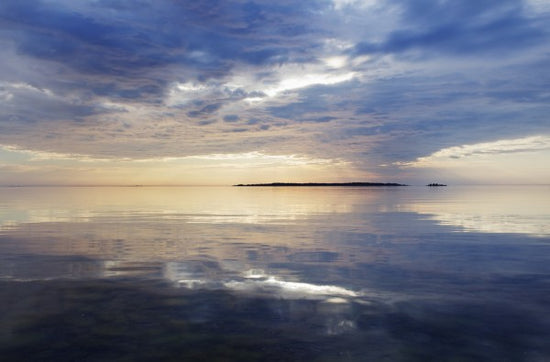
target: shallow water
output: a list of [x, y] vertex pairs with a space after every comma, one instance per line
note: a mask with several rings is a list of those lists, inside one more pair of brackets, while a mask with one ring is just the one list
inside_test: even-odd
[[409, 187], [337, 188], [133, 187], [129, 188], [0, 188], [0, 323], [0, 354], [3, 360], [233, 360], [456, 361], [550, 361], [550, 186], [450, 187], [439, 188]]

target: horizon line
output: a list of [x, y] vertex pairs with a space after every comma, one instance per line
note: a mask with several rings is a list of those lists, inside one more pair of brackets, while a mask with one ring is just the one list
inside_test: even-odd
[[[338, 184], [342, 185], [347, 184], [362, 183], [366, 184], [370, 183], [375, 184], [394, 184], [387, 182], [372, 182], [357, 181], [353, 182], [282, 182], [254, 183], [246, 184], [242, 183], [236, 184], [0, 184], [0, 188], [8, 188], [53, 187], [72, 187], [76, 188], [83, 187], [122, 187], [126, 188], [153, 187], [231, 187], [240, 186], [259, 185], [270, 186], [278, 184], [286, 185], [284, 184], [298, 184], [302, 185], [313, 184], [326, 184], [338, 186]], [[447, 186], [550, 186], [550, 183], [457, 183], [455, 184], [444, 184]], [[400, 184], [404, 186], [428, 186], [428, 184]]]

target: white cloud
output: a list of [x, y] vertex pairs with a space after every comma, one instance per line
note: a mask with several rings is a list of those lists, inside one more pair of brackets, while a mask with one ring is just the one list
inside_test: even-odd
[[10, 153], [17, 154], [28, 157], [27, 161], [43, 161], [66, 160], [70, 161], [91, 162], [105, 162], [109, 160], [104, 158], [97, 158], [87, 155], [72, 153], [71, 154], [65, 153], [50, 152], [44, 151], [39, 151], [21, 148], [17, 146], [9, 145], [0, 145], [0, 150]]
[[0, 90], [0, 99], [4, 101], [9, 101], [13, 99], [13, 94], [4, 90]]
[[331, 164], [344, 164], [348, 163], [342, 160], [311, 158], [294, 154], [286, 155], [270, 155], [255, 151], [253, 152], [234, 154], [213, 154], [207, 155], [189, 156], [181, 159], [195, 159], [204, 160], [227, 161], [233, 161], [257, 165], [268, 163], [279, 163], [286, 166], [318, 165]]
[[213, 84], [203, 84], [190, 82], [182, 83], [175, 82], [169, 90], [165, 103], [168, 106], [182, 106], [187, 104], [194, 100], [198, 100], [202, 97], [206, 97], [216, 91], [217, 86]]
[[286, 95], [290, 92], [317, 85], [332, 85], [352, 80], [359, 75], [348, 67], [348, 57], [339, 55], [337, 51], [319, 59], [321, 61], [307, 64], [299, 63], [287, 63], [274, 68], [252, 70], [248, 67], [240, 69], [236, 69], [231, 77], [226, 83], [221, 86], [230, 90], [241, 89], [250, 94], [255, 94], [243, 99], [248, 102], [256, 102]]
[[23, 92], [43, 95], [49, 97], [55, 97], [55, 95], [50, 89], [44, 88], [39, 88], [27, 83], [21, 82], [10, 83], [8, 82], [0, 82], [0, 100], [6, 101], [6, 102], [10, 101], [19, 94]]
[[550, 11], [550, 2], [547, 0], [526, 0], [525, 2], [527, 6], [526, 7], [529, 13], [539, 14], [540, 13], [549, 13]]
[[428, 167], [441, 164], [443, 162], [480, 156], [489, 155], [499, 155], [511, 153], [537, 152], [539, 151], [550, 150], [550, 136], [542, 135], [534, 136], [516, 139], [507, 139], [490, 142], [466, 145], [456, 146], [442, 149], [428, 156], [419, 158], [412, 162], [397, 162], [393, 165], [412, 167]]
[[355, 73], [351, 72], [347, 72], [342, 74], [312, 73], [296, 77], [283, 78], [277, 86], [265, 90], [266, 94], [272, 97], [284, 92], [287, 91], [299, 89], [315, 85], [331, 85], [351, 80], [354, 77]]
[[333, 56], [323, 59], [323, 60], [325, 64], [331, 68], [341, 68], [347, 65], [348, 60], [346, 56]]
[[324, 41], [325, 52], [329, 54], [331, 53], [338, 52], [338, 53], [344, 51], [352, 49], [355, 45], [355, 43], [351, 41], [338, 38], [325, 38]]
[[10, 88], [19, 90], [23, 90], [44, 94], [50, 96], [54, 95], [52, 91], [46, 88], [39, 88], [31, 85], [27, 83], [23, 83], [21, 82], [19, 83], [11, 83], [6, 85], [10, 87]]
[[365, 8], [369, 7], [374, 6], [380, 1], [378, 0], [333, 0], [333, 5], [336, 10], [340, 10], [344, 8], [352, 6], [355, 7]]

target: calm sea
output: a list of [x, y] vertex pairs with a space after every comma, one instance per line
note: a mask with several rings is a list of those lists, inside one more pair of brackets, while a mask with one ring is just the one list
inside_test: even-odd
[[218, 360], [229, 361], [550, 361], [550, 186], [408, 187], [321, 188], [151, 187], [0, 188], [0, 359], [4, 361]]

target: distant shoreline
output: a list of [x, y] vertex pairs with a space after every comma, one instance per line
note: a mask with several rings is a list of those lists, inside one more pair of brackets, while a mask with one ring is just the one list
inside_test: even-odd
[[241, 187], [325, 187], [329, 186], [346, 187], [366, 187], [395, 186], [408, 186], [408, 185], [396, 183], [384, 183], [362, 182], [357, 182], [335, 183], [293, 183], [276, 182], [272, 183], [245, 184], [237, 184], [232, 186]]

